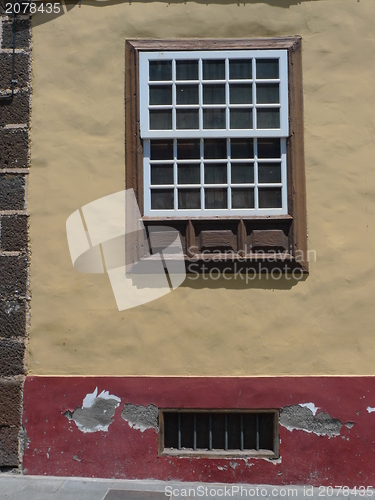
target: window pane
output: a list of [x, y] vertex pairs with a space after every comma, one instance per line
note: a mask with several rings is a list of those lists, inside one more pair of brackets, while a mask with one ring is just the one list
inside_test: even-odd
[[207, 85], [207, 84], [203, 86], [203, 104], [225, 104], [225, 85]]
[[228, 450], [239, 450], [241, 447], [241, 415], [235, 413], [233, 414], [228, 414], [227, 417], [228, 441]]
[[173, 184], [173, 165], [162, 165], [159, 164], [151, 166], [151, 184], [156, 185]]
[[227, 188], [206, 188], [205, 191], [205, 209], [227, 209]]
[[176, 62], [176, 80], [198, 80], [198, 61], [190, 60], [181, 60]]
[[238, 163], [232, 163], [231, 168], [231, 181], [233, 184], [242, 183], [254, 183], [254, 164]]
[[177, 449], [178, 445], [178, 413], [173, 413], [166, 412], [163, 414], [164, 418], [164, 448], [172, 448]]
[[277, 183], [281, 182], [281, 163], [259, 163], [258, 166], [258, 181], [261, 183]]
[[226, 139], [204, 139], [204, 157], [207, 159], [227, 159], [227, 152]]
[[203, 60], [203, 80], [225, 80], [225, 60]]
[[280, 113], [279, 109], [257, 109], [257, 129], [275, 129], [280, 128]]
[[149, 61], [149, 77], [150, 81], [168, 81], [172, 80], [172, 61]]
[[227, 184], [227, 163], [213, 163], [211, 164], [204, 164], [204, 182], [207, 184]]
[[252, 113], [252, 109], [230, 109], [230, 129], [252, 129], [253, 127]]
[[200, 189], [178, 189], [178, 209], [201, 209], [200, 193]]
[[279, 84], [257, 84], [256, 87], [257, 99], [257, 103], [261, 104], [274, 103], [280, 103], [279, 94]]
[[245, 59], [233, 60], [233, 59], [229, 61], [229, 71], [230, 79], [252, 79], [252, 59]]
[[225, 449], [225, 415], [222, 413], [212, 413], [212, 449]]
[[259, 188], [258, 192], [259, 202], [259, 208], [282, 208], [281, 193], [281, 188]]
[[257, 59], [256, 64], [256, 79], [279, 79], [279, 59]]
[[150, 110], [150, 130], [172, 130], [172, 110]]
[[156, 189], [151, 191], [151, 210], [159, 210], [174, 209], [174, 189]]
[[250, 208], [254, 208], [254, 190], [251, 188], [246, 189], [242, 189], [232, 188], [232, 209]]
[[230, 104], [252, 104], [252, 84], [230, 84]]
[[180, 413], [181, 431], [181, 447], [191, 449], [193, 448], [194, 432], [194, 415], [191, 413]]
[[176, 129], [199, 129], [199, 110], [197, 109], [192, 110], [186, 109], [176, 109]]
[[150, 105], [171, 105], [172, 103], [172, 87], [173, 86], [170, 85], [166, 86], [150, 86]]
[[208, 451], [209, 445], [209, 415], [206, 413], [197, 413], [196, 416], [197, 441], [197, 449], [207, 449]]
[[254, 157], [253, 148], [253, 139], [231, 139], [231, 158], [236, 159], [241, 159], [252, 158]]
[[200, 139], [188, 139], [186, 140], [177, 140], [177, 159], [200, 159]]
[[266, 138], [266, 139], [257, 139], [258, 154], [258, 158], [280, 158], [281, 156], [280, 139], [271, 139]]
[[177, 104], [199, 104], [198, 85], [176, 85], [176, 100]]
[[178, 164], [178, 184], [200, 184], [200, 164]]
[[256, 415], [251, 413], [247, 413], [249, 414], [244, 414], [243, 418], [244, 438], [244, 449], [256, 449]]
[[225, 109], [203, 109], [203, 129], [225, 129], [226, 127], [225, 119], [226, 117], [225, 113]]
[[264, 414], [259, 416], [259, 449], [274, 450], [274, 442], [273, 438], [274, 434], [274, 414]]
[[173, 140], [161, 140], [155, 141], [154, 139], [151, 143], [151, 155], [150, 153], [151, 160], [162, 160], [173, 159]]

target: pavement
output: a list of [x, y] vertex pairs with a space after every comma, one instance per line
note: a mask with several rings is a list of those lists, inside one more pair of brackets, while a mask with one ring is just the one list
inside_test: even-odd
[[126, 480], [32, 476], [4, 473], [0, 473], [0, 500], [170, 500], [200, 499], [223, 500], [230, 497], [239, 500], [252, 499], [275, 500], [292, 499], [305, 500], [314, 499], [321, 500], [325, 498], [347, 500], [359, 500], [358, 497], [365, 499], [373, 496], [375, 500], [375, 491], [371, 488], [362, 491], [327, 487], [297, 486], [290, 485], [285, 486], [235, 484], [170, 482], [151, 480]]

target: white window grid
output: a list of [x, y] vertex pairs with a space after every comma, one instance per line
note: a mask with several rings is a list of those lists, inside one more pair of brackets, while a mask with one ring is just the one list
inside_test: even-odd
[[[227, 137], [227, 150], [229, 154], [226, 159], [204, 159], [204, 140], [200, 138], [200, 159], [191, 159], [181, 160], [177, 158], [177, 139], [173, 139], [173, 159], [167, 160], [150, 160], [150, 140], [144, 140], [144, 188], [145, 216], [192, 216], [197, 217], [201, 216], [256, 215], [281, 215], [287, 213], [286, 145], [286, 139], [280, 139], [280, 145], [281, 153], [280, 158], [258, 158], [257, 139], [253, 139], [254, 158], [232, 159], [230, 153], [230, 141]], [[227, 209], [205, 209], [205, 192], [207, 188], [216, 189], [227, 188]], [[222, 163], [227, 165], [227, 183], [217, 184], [205, 183], [204, 174], [204, 164], [215, 164]], [[178, 207], [178, 193], [179, 189], [200, 189], [201, 209], [182, 209]], [[254, 183], [231, 183], [231, 165], [243, 163], [254, 164]], [[263, 188], [281, 188], [282, 207], [278, 208], [259, 208], [259, 191]], [[281, 163], [281, 183], [261, 183], [258, 179], [258, 166], [266, 163]], [[151, 190], [173, 190], [174, 200], [174, 209], [155, 210], [151, 208]], [[188, 164], [190, 165], [195, 163], [200, 166], [200, 184], [178, 184], [178, 165]], [[173, 165], [173, 184], [151, 185], [151, 166], [158, 165]], [[254, 208], [232, 208], [232, 189], [243, 189], [249, 188], [254, 190]]]
[[[288, 93], [287, 50], [234, 50], [232, 51], [183, 51], [143, 52], [139, 53], [140, 95], [140, 134], [143, 139], [144, 157], [144, 216], [171, 217], [185, 216], [232, 216], [239, 215], [258, 216], [287, 214], [287, 176], [286, 139], [289, 133], [288, 126]], [[254, 152], [254, 159], [230, 159], [230, 146], [228, 146], [229, 155], [225, 160], [205, 159], [203, 155], [203, 138], [222, 138], [228, 139], [241, 137], [253, 138]], [[229, 109], [242, 109], [247, 108], [253, 109], [280, 108], [280, 128], [257, 129], [257, 114], [253, 112], [253, 129], [230, 129]], [[177, 160], [177, 141], [178, 139], [201, 138], [201, 156], [199, 160]], [[150, 160], [150, 139], [173, 138], [173, 160]], [[204, 182], [204, 164], [223, 162], [227, 162], [227, 184], [208, 184]], [[257, 83], [279, 83], [279, 104], [256, 104], [256, 87]], [[226, 108], [226, 129], [203, 129], [203, 112], [205, 108]], [[281, 154], [280, 159], [270, 158], [257, 158], [257, 138], [280, 138]], [[234, 84], [252, 83], [252, 104], [229, 104], [229, 83]], [[199, 84], [199, 105], [177, 105], [176, 100], [176, 84], [181, 85]], [[254, 182], [237, 184], [231, 183], [231, 164], [245, 162], [254, 164]], [[279, 59], [279, 79], [256, 79], [256, 59]], [[172, 61], [172, 81], [149, 81], [149, 61], [164, 61]], [[199, 109], [199, 128], [192, 130], [176, 128], [176, 109]], [[150, 130], [150, 109], [172, 109], [172, 128], [168, 130]], [[151, 186], [151, 165], [159, 164], [173, 164], [173, 184]], [[155, 210], [151, 208], [151, 190], [174, 189], [174, 209]], [[178, 184], [177, 164], [191, 164], [197, 162], [200, 166], [200, 184]], [[150, 85], [163, 85], [172, 84], [172, 105], [149, 105]], [[252, 79], [229, 79], [229, 61], [235, 59], [252, 59]], [[226, 104], [203, 104], [203, 84], [222, 84], [225, 83]], [[258, 165], [269, 162], [281, 164], [281, 183], [259, 183], [258, 178]], [[199, 80], [176, 80], [176, 60], [198, 60]], [[227, 209], [205, 209], [205, 191], [207, 189], [227, 188]], [[178, 189], [200, 189], [201, 209], [182, 209], [178, 207]], [[203, 80], [203, 60], [214, 60], [225, 59], [225, 80]], [[259, 208], [259, 192], [260, 188], [280, 188], [282, 203], [280, 208]], [[254, 208], [232, 208], [232, 188], [244, 189], [249, 188], [254, 189]]]
[[[168, 138], [233, 137], [288, 137], [288, 93], [287, 50], [267, 50], [233, 51], [185, 51], [141, 52], [139, 56], [140, 86], [140, 130], [141, 138]], [[253, 111], [253, 129], [230, 129], [230, 110], [239, 109], [280, 109], [280, 128], [257, 129], [257, 113]], [[266, 84], [279, 83], [280, 102], [269, 104], [257, 104], [256, 99], [256, 84]], [[279, 59], [279, 79], [256, 79], [256, 59]], [[176, 80], [176, 60], [198, 60], [199, 80]], [[203, 84], [225, 84], [226, 104], [203, 104]], [[199, 113], [199, 128], [193, 130], [176, 128], [176, 112], [180, 109], [197, 109]], [[203, 127], [203, 109], [226, 109], [226, 127], [221, 129], [208, 129]], [[229, 79], [229, 60], [252, 59], [252, 79]], [[149, 61], [172, 61], [172, 80], [150, 81], [149, 76]], [[252, 83], [252, 103], [244, 104], [231, 104], [229, 94], [230, 84], [245, 84]], [[221, 60], [225, 60], [225, 80], [203, 80], [203, 60]], [[172, 84], [172, 105], [150, 105], [150, 86]], [[191, 85], [198, 84], [199, 88], [199, 104], [176, 104], [176, 85]], [[150, 110], [168, 110], [172, 110], [172, 128], [168, 130], [150, 130]]]

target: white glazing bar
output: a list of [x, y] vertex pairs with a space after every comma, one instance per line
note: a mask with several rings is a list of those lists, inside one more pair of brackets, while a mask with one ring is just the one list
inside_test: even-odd
[[144, 158], [143, 162], [144, 170], [144, 206], [145, 214], [149, 213], [151, 209], [151, 193], [150, 186], [151, 182], [150, 163], [150, 140], [143, 140], [143, 150]]
[[282, 206], [284, 213], [288, 213], [288, 207], [287, 184], [287, 153], [286, 155], [287, 150], [286, 139], [281, 139], [281, 155], [282, 159], [281, 168], [282, 193]]
[[203, 62], [201, 57], [198, 62], [198, 67], [199, 89], [199, 128], [200, 134], [203, 130], [203, 111], [202, 107], [203, 103], [203, 87], [202, 83], [203, 77]]
[[204, 210], [205, 206], [204, 193], [204, 186], [203, 188], [204, 182], [204, 165], [203, 161], [204, 155], [204, 141], [202, 138], [200, 141], [200, 179], [201, 187], [200, 191], [201, 195], [201, 210]]
[[255, 210], [258, 210], [259, 206], [258, 201], [258, 150], [257, 139], [254, 139], [253, 143], [254, 151], [254, 182], [255, 186], [254, 191], [254, 204]]
[[172, 112], [172, 130], [176, 132], [176, 61], [174, 58], [172, 61], [172, 103], [173, 107]]
[[229, 60], [227, 57], [225, 60], [225, 77], [226, 81], [225, 86], [225, 92], [226, 112], [226, 129], [229, 130], [230, 126], [230, 117], [229, 104], [230, 100], [229, 81]]
[[280, 115], [281, 137], [288, 137], [289, 133], [288, 105], [288, 55], [286, 50], [281, 50], [279, 56], [279, 66], [280, 88], [280, 105], [281, 103]]
[[178, 191], [176, 185], [177, 187], [177, 160], [176, 162], [177, 156], [177, 139], [173, 139], [173, 154], [174, 160], [173, 167], [174, 187], [174, 206], [175, 210], [178, 210]]
[[231, 151], [230, 146], [230, 140], [231, 139], [227, 138], [227, 178], [228, 188], [227, 192], [228, 200], [228, 206], [227, 204], [229, 211], [232, 207], [231, 184], [231, 170], [230, 155]]
[[257, 100], [256, 99], [256, 60], [254, 56], [252, 59], [252, 71], [253, 83], [252, 88], [253, 108], [253, 130], [255, 131], [257, 128], [257, 121], [256, 104]]

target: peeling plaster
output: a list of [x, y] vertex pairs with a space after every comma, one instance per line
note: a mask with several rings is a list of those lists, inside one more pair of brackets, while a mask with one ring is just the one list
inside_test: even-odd
[[[368, 414], [369, 413], [375, 412], [375, 408], [369, 407], [367, 407]], [[356, 413], [359, 414], [359, 412]]]
[[63, 415], [70, 420], [74, 420], [79, 430], [85, 433], [88, 433], [100, 431], [108, 431], [109, 425], [112, 423], [116, 408], [120, 405], [121, 399], [114, 395], [110, 395], [108, 391], [103, 391], [98, 395], [98, 389], [96, 388], [93, 393], [88, 393], [83, 400], [82, 407], [77, 407], [73, 412], [68, 410]]
[[154, 428], [157, 433], [159, 431], [158, 418], [158, 409], [155, 405], [151, 404], [148, 407], [140, 405], [139, 406], [132, 404], [125, 404], [121, 414], [122, 418], [127, 421], [130, 427], [139, 430], [143, 432], [147, 429]]
[[354, 426], [354, 422], [348, 422], [346, 423], [345, 424], [345, 428], [346, 426], [349, 430], [350, 429]]
[[[335, 419], [325, 412], [319, 412], [316, 416], [312, 408], [306, 404], [299, 404], [301, 405], [296, 405], [284, 407], [280, 412], [280, 424], [290, 431], [296, 430], [300, 430], [322, 436], [326, 435], [330, 438], [340, 435], [342, 424], [341, 420]], [[316, 408], [314, 404], [314, 409]]]
[[299, 406], [304, 407], [306, 407], [310, 409], [314, 416], [315, 416], [319, 408], [320, 407], [316, 407], [314, 403], [310, 402], [311, 403], [305, 403], [299, 404]]

